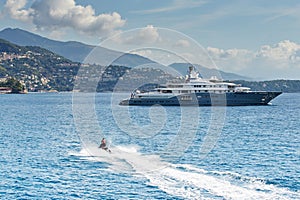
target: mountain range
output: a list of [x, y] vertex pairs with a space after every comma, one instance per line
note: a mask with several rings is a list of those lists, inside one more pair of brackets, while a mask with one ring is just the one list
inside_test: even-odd
[[[53, 40], [41, 36], [21, 29], [15, 28], [16, 29], [9, 28], [0, 31], [0, 38], [1, 38], [15, 44], [22, 46], [38, 46], [47, 49], [75, 62], [84, 62], [85, 58], [89, 55], [90, 52], [96, 48], [96, 46], [89, 45], [74, 41], [69, 41], [65, 42]], [[98, 46], [97, 47], [97, 53], [103, 57], [108, 59], [111, 58], [119, 58], [110, 64], [115, 65], [119, 65], [123, 66], [134, 67], [141, 64], [154, 63], [150, 59], [134, 54], [123, 53], [121, 52], [115, 51]]]
[[[37, 46], [20, 46], [0, 38], [0, 86], [8, 87], [4, 81], [11, 80], [17, 80], [30, 91], [72, 91], [74, 88], [74, 82], [75, 78], [82, 83], [79, 91], [83, 91], [90, 92], [95, 90], [91, 87], [90, 82], [98, 82], [96, 91], [100, 92], [105, 91], [131, 91], [132, 87], [136, 85], [141, 85], [145, 83], [150, 83], [144, 87], [145, 89], [153, 87], [151, 83], [164, 82], [175, 78], [164, 71], [153, 68], [131, 68], [124, 66], [111, 65], [107, 67], [93, 64], [83, 64], [79, 62], [74, 62], [48, 50]], [[300, 81], [292, 80], [259, 81], [261, 82], [240, 80], [234, 82], [253, 89], [254, 90], [268, 90], [288, 92], [300, 92]], [[170, 66], [182, 74], [185, 74], [185, 70], [188, 64], [184, 63], [175, 63]], [[210, 70], [201, 66], [195, 66], [202, 71], [203, 76], [207, 77], [211, 76], [214, 71]], [[78, 69], [84, 69], [86, 72], [78, 76]], [[229, 77], [230, 73], [226, 76]], [[158, 81], [157, 77], [160, 77]]]
[[[77, 62], [84, 62], [85, 59], [96, 46], [89, 45], [82, 43], [74, 41], [63, 42], [49, 39], [33, 33], [21, 29], [15, 28], [16, 29], [9, 28], [0, 31], [0, 38], [21, 46], [38, 46], [47, 49], [72, 61]], [[124, 66], [129, 67], [134, 67], [147, 64], [155, 64], [156, 62], [144, 57], [134, 54], [124, 53], [120, 52], [97, 46], [97, 54], [101, 55], [102, 58], [108, 60], [115, 60], [112, 65]], [[232, 73], [225, 72], [215, 69], [211, 69], [195, 64], [200, 71], [203, 77], [217, 76], [220, 78], [227, 80], [251, 80], [251, 78]], [[176, 63], [169, 65], [182, 74], [186, 74], [187, 69], [190, 64], [184, 63]], [[118, 58], [116, 60], [113, 58]]]

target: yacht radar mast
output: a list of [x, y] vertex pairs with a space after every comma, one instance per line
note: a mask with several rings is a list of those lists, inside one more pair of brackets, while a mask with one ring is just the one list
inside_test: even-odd
[[188, 76], [186, 80], [186, 82], [190, 82], [191, 80], [195, 80], [199, 79], [199, 73], [195, 71], [195, 70], [194, 66], [189, 66], [188, 72]]

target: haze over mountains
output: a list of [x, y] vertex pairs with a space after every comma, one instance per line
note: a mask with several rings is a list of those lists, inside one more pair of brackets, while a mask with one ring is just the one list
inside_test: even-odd
[[[74, 41], [63, 42], [49, 39], [41, 36], [18, 28], [15, 29], [9, 28], [0, 31], [0, 38], [4, 39], [18, 45], [23, 46], [40, 46], [75, 62], [84, 62], [84, 60], [95, 47], [96, 46], [89, 45]], [[109, 61], [114, 59], [113, 65], [119, 65], [129, 67], [134, 67], [150, 63], [156, 63], [149, 59], [135, 54], [131, 54], [119, 52], [97, 46], [97, 53]], [[248, 80], [251, 78], [238, 75], [233, 73], [229, 73], [213, 69], [209, 69], [203, 66], [199, 66], [200, 69], [205, 78], [209, 76], [215, 75], [222, 79], [229, 80]], [[182, 74], [186, 74], [187, 68], [190, 65], [186, 63], [175, 63], [169, 66], [171, 66]], [[114, 58], [118, 58], [116, 61]]]

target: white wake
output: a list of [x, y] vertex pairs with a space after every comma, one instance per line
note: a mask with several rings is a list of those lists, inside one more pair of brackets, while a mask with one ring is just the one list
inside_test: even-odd
[[[287, 189], [274, 186], [255, 179], [244, 180], [243, 184], [239, 185], [231, 181], [225, 180], [225, 175], [231, 172], [209, 172], [190, 165], [182, 164], [172, 164], [162, 161], [159, 156], [153, 155], [144, 155], [138, 152], [138, 148], [134, 146], [128, 147], [117, 147], [111, 148], [112, 153], [106, 152], [96, 147], [91, 147], [83, 149], [78, 153], [73, 153], [73, 155], [79, 156], [94, 161], [105, 162], [109, 164], [110, 170], [117, 171], [121, 173], [127, 172], [135, 175], [144, 177], [149, 180], [148, 184], [154, 186], [171, 195], [185, 198], [186, 199], [267, 199], [300, 199], [300, 193], [291, 191]], [[211, 174], [219, 174], [216, 176]]]

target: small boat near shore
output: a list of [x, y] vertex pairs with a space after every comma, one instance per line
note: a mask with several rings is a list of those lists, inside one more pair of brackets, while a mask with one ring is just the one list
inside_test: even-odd
[[243, 87], [239, 84], [225, 82], [214, 77], [207, 79], [200, 78], [199, 73], [195, 71], [194, 67], [191, 66], [187, 77], [184, 83], [170, 83], [147, 92], [141, 92], [137, 90], [132, 92], [130, 98], [125, 99], [120, 102], [119, 105], [128, 106], [150, 106], [154, 105], [171, 106], [240, 106], [263, 105], [267, 105], [272, 100], [282, 93], [281, 91], [251, 91], [251, 89], [247, 87]]
[[12, 88], [8, 87], [0, 87], [0, 94], [8, 94], [12, 92]]

